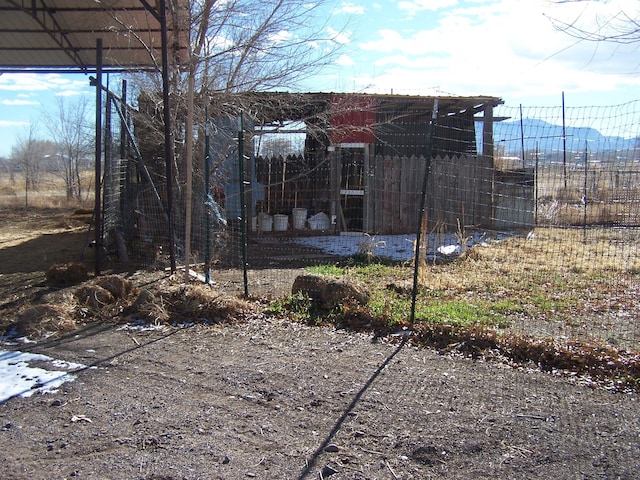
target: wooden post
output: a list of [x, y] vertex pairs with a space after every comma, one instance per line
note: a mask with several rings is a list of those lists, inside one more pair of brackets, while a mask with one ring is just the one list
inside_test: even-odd
[[493, 104], [485, 104], [484, 110], [482, 155], [480, 157], [480, 183], [480, 193], [479, 198], [480, 202], [479, 209], [480, 207], [479, 223], [482, 225], [491, 226], [494, 217], [493, 210], [494, 206], [493, 197], [494, 169], [494, 151], [493, 128]]
[[102, 39], [98, 38], [96, 45], [96, 101], [95, 112], [96, 116], [95, 121], [95, 201], [94, 205], [95, 263], [95, 275], [99, 276], [101, 272], [102, 240], [102, 223], [101, 210], [102, 206], [101, 197], [101, 178], [102, 174], [101, 170], [102, 150]]

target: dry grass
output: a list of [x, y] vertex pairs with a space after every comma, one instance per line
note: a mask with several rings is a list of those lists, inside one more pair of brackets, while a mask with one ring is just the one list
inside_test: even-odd
[[104, 276], [95, 279], [94, 284], [106, 290], [112, 295], [114, 299], [125, 299], [133, 292], [134, 288], [131, 282], [117, 275], [110, 275]]
[[542, 227], [522, 235], [494, 242], [487, 246], [477, 246], [463, 254], [457, 262], [447, 265], [434, 266], [423, 260], [420, 275], [421, 284], [432, 290], [450, 290], [461, 292], [480, 289], [492, 284], [522, 288], [522, 282], [534, 282], [555, 277], [583, 277], [587, 283], [595, 278], [610, 277], [612, 281], [620, 274], [640, 272], [640, 257], [639, 253], [640, 229], [583, 228], [546, 228]]
[[583, 167], [568, 166], [566, 181], [562, 167], [553, 167], [541, 168], [537, 175], [538, 215], [539, 223], [553, 225], [610, 224], [634, 224], [640, 222], [640, 171], [635, 166], [625, 167], [617, 167], [597, 165], [590, 166], [586, 172]]
[[19, 172], [10, 175], [4, 172], [0, 176], [0, 207], [17, 207], [58, 208], [91, 203], [93, 196], [93, 171], [85, 171], [81, 175], [84, 191], [83, 198], [79, 201], [75, 199], [70, 200], [66, 198], [64, 181], [60, 176], [50, 172], [42, 172], [39, 184], [36, 188], [26, 189], [24, 175]]
[[26, 336], [32, 338], [38, 338], [49, 333], [62, 333], [74, 330], [78, 326], [73, 318], [72, 313], [67, 305], [48, 304], [37, 305], [26, 308], [19, 313], [15, 326], [16, 333], [21, 336]]

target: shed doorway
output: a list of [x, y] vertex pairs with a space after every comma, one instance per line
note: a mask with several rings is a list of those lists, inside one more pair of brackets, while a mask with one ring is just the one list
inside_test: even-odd
[[368, 226], [366, 221], [367, 213], [366, 199], [367, 191], [367, 180], [369, 168], [369, 145], [364, 143], [341, 143], [339, 147], [339, 161], [340, 183], [339, 189], [342, 232], [365, 232]]

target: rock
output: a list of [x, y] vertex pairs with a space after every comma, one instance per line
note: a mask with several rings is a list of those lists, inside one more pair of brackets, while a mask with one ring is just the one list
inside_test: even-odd
[[324, 467], [323, 468], [321, 472], [323, 478], [325, 478], [337, 473], [339, 472], [332, 467], [328, 465]]
[[369, 301], [370, 295], [366, 287], [354, 279], [329, 277], [314, 275], [300, 275], [294, 281], [291, 294], [304, 293], [314, 300], [318, 301], [326, 308], [331, 308], [349, 301], [355, 301], [364, 305]]
[[395, 281], [387, 284], [386, 287], [387, 290], [390, 290], [402, 295], [410, 295], [413, 290], [413, 282], [406, 280], [398, 280], [400, 281]]

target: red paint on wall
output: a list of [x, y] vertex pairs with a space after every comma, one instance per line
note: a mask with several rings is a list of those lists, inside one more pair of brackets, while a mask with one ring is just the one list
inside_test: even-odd
[[362, 143], [373, 144], [375, 137], [375, 128], [376, 114], [374, 101], [371, 97], [345, 94], [341, 95], [334, 94], [331, 98], [331, 104], [330, 108], [331, 114], [330, 139], [332, 144], [347, 143]]

